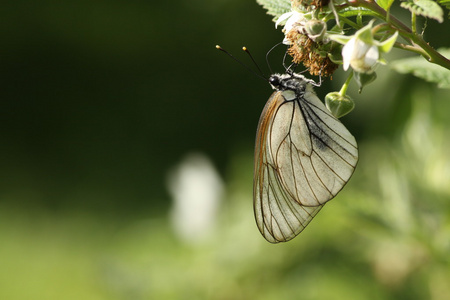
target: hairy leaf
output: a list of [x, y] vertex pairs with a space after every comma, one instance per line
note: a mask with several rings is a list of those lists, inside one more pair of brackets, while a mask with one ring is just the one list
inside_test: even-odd
[[390, 7], [394, 1], [395, 0], [376, 0], [376, 3], [385, 10], [388, 11]]
[[267, 10], [267, 14], [274, 16], [273, 20], [275, 21], [277, 19], [284, 13], [289, 12], [291, 9], [291, 1], [289, 0], [257, 0], [257, 3], [261, 5]]
[[401, 7], [405, 8], [418, 15], [434, 19], [441, 23], [443, 22], [443, 10], [435, 1], [429, 0], [409, 0], [401, 3]]
[[[398, 60], [391, 62], [391, 67], [400, 73], [406, 74], [407, 73], [411, 73], [416, 76], [427, 81], [437, 83], [438, 87], [443, 88], [450, 88], [450, 71], [438, 65], [427, 62], [424, 58], [420, 57], [415, 57], [411, 58], [407, 58]], [[450, 48], [445, 49], [437, 49], [441, 54], [447, 57], [450, 57]]]

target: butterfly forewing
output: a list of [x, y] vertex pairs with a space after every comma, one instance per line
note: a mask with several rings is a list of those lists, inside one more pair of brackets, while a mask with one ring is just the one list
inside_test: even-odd
[[275, 91], [268, 101], [261, 115], [258, 126], [255, 151], [254, 198], [254, 204], [255, 216], [259, 230], [268, 241], [273, 243], [289, 241], [302, 231], [327, 201], [331, 200], [343, 187], [351, 176], [357, 163], [358, 155], [356, 142], [354, 138], [348, 131], [326, 108], [313, 92], [307, 92], [301, 97], [297, 96], [293, 99], [287, 100], [292, 97], [287, 91]]

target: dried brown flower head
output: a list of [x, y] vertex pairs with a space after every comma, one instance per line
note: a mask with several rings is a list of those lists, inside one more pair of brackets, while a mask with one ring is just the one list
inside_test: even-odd
[[300, 7], [307, 8], [320, 9], [323, 7], [327, 7], [330, 1], [331, 0], [291, 0], [292, 4], [292, 7]]
[[290, 47], [288, 50], [288, 54], [293, 57], [293, 62], [298, 64], [302, 63], [306, 68], [308, 68], [311, 75], [318, 75], [320, 74], [325, 77], [331, 76], [338, 67], [338, 65], [334, 63], [330, 60], [326, 54], [321, 53], [321, 47], [324, 45], [320, 42], [316, 42], [309, 38], [307, 34], [301, 33], [296, 30], [291, 30], [285, 37], [292, 42]]

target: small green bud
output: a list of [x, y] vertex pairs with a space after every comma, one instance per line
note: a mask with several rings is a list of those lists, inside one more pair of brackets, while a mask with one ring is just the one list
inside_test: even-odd
[[326, 106], [330, 111], [336, 118], [339, 118], [347, 114], [353, 110], [355, 105], [353, 100], [348, 96], [347, 95], [343, 96], [338, 92], [332, 92], [327, 94], [325, 98], [325, 102]]
[[327, 26], [325, 22], [320, 20], [312, 19], [307, 22], [304, 27], [309, 38], [315, 42], [321, 42], [324, 40], [326, 32], [327, 32]]

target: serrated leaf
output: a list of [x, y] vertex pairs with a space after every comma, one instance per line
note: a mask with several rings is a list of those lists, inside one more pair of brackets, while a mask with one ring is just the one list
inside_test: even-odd
[[376, 0], [376, 3], [385, 10], [388, 11], [391, 5], [393, 4], [394, 0]]
[[408, 0], [407, 2], [403, 2], [401, 3], [401, 7], [405, 8], [418, 15], [434, 19], [441, 23], [443, 22], [443, 11], [441, 7], [435, 2], [431, 0]]
[[256, 0], [258, 4], [259, 4], [264, 7], [263, 8], [267, 10], [267, 14], [274, 16], [273, 21], [275, 21], [283, 14], [287, 12], [291, 11], [291, 1], [289, 0]]
[[[416, 76], [429, 82], [433, 82], [437, 84], [439, 88], [445, 88], [450, 89], [450, 70], [444, 68], [438, 65], [427, 62], [424, 58], [420, 57], [415, 57], [411, 58], [407, 58], [394, 61], [390, 64], [393, 69], [402, 74], [411, 73]], [[450, 57], [450, 48], [445, 49], [438, 49], [438, 52], [447, 57]]]

